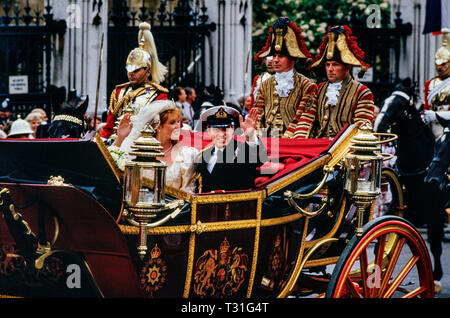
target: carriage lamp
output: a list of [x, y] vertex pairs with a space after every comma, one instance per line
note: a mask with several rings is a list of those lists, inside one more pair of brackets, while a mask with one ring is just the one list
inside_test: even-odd
[[372, 129], [370, 125], [362, 125], [359, 130], [352, 140], [352, 144], [350, 147], [350, 151], [345, 158], [345, 163], [346, 171], [344, 188], [346, 192], [357, 207], [358, 211], [357, 220], [356, 235], [361, 237], [364, 220], [364, 213], [367, 209], [381, 192], [381, 168], [384, 157], [381, 153], [381, 143], [376, 135], [372, 133]]
[[124, 218], [131, 224], [139, 227], [139, 238], [138, 254], [142, 260], [147, 253], [147, 228], [159, 226], [177, 215], [181, 210], [184, 205], [184, 200], [174, 200], [170, 202], [166, 202], [165, 195], [166, 164], [156, 158], [163, 155], [160, 151], [163, 149], [158, 140], [154, 137], [155, 133], [151, 125], [147, 124], [141, 132], [141, 136], [135, 140], [131, 148], [130, 155], [135, 157], [127, 161], [125, 165], [124, 183], [125, 187], [124, 194]]

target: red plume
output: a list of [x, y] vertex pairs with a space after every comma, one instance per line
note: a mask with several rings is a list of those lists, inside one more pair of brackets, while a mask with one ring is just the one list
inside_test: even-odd
[[357, 43], [357, 39], [356, 37], [352, 35], [352, 30], [347, 25], [343, 25], [346, 35], [346, 41], [348, 46], [351, 51], [360, 62], [362, 66], [366, 68], [367, 69], [371, 66], [363, 61], [365, 57], [365, 52], [360, 49]]
[[[365, 52], [361, 50], [357, 44], [357, 39], [356, 37], [352, 35], [352, 30], [346, 25], [341, 26], [344, 28], [346, 36], [346, 41], [348, 46], [350, 50], [355, 56], [359, 61], [363, 67], [367, 69], [371, 66], [363, 61], [365, 57]], [[319, 52], [317, 53], [315, 57], [315, 61], [317, 61], [323, 56], [326, 46], [328, 42], [328, 33], [332, 27], [333, 26], [329, 26], [327, 30], [327, 34], [324, 37], [321, 44], [318, 49]]]

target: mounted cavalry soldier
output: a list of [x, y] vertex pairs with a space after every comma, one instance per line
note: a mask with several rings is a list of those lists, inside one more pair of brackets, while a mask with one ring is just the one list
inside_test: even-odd
[[352, 66], [360, 66], [362, 74], [371, 66], [364, 62], [365, 53], [359, 48], [350, 28], [344, 25], [330, 27], [319, 48], [319, 52], [312, 66], [313, 69], [324, 68], [328, 80], [319, 84], [317, 92], [317, 109], [316, 116], [311, 137], [316, 138], [334, 138], [339, 131], [347, 124], [353, 124], [362, 125], [368, 122], [371, 126], [374, 119], [374, 108], [373, 95], [369, 88], [352, 78], [350, 74]]
[[438, 75], [426, 82], [424, 92], [424, 113], [423, 118], [424, 122], [428, 124], [432, 130], [437, 140], [443, 135], [444, 128], [439, 121], [439, 117], [447, 119], [450, 119], [450, 47], [450, 29], [442, 29], [442, 46], [437, 51], [435, 55], [435, 65]]
[[265, 47], [255, 56], [255, 60], [263, 59], [272, 55], [272, 62], [275, 73], [262, 83], [258, 91], [254, 106], [261, 113], [257, 123], [260, 135], [264, 128], [269, 135], [287, 138], [308, 138], [314, 117], [316, 85], [310, 79], [299, 73], [293, 68], [297, 59], [304, 59], [307, 65], [313, 60], [305, 44], [300, 28], [286, 17], [280, 17], [275, 23], [270, 31]]
[[144, 22], [139, 25], [140, 30], [138, 36], [139, 46], [131, 51], [128, 56], [126, 63], [127, 74], [129, 82], [122, 84], [116, 86], [111, 95], [110, 100], [110, 106], [108, 111], [107, 122], [103, 129], [101, 137], [107, 139], [113, 134], [116, 121], [123, 115], [125, 110], [135, 115], [139, 112], [142, 107], [154, 101], [167, 99], [168, 90], [159, 84], [163, 81], [167, 70], [165, 66], [159, 62], [157, 52], [152, 34], [150, 31], [150, 25]]

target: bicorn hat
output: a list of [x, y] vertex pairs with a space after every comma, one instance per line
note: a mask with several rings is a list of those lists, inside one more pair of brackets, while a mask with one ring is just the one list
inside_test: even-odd
[[356, 37], [352, 35], [352, 30], [346, 25], [336, 25], [328, 28], [328, 31], [319, 47], [319, 53], [316, 55], [315, 60], [311, 67], [313, 68], [324, 65], [325, 61], [331, 60], [339, 62], [347, 65], [360, 66], [361, 70], [360, 76], [362, 76], [366, 70], [371, 66], [364, 62], [365, 54], [358, 46]]
[[255, 55], [254, 60], [260, 63], [265, 57], [274, 55], [275, 53], [287, 55], [293, 58], [303, 58], [312, 60], [312, 56], [307, 48], [300, 28], [292, 21], [287, 17], [279, 17], [271, 29], [270, 27], [268, 38], [265, 45], [262, 50]]

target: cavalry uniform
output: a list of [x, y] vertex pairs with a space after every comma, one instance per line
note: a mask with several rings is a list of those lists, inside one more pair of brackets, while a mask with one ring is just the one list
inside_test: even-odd
[[[315, 115], [315, 95], [317, 87], [311, 80], [293, 70], [282, 73], [276, 73], [272, 75], [262, 83], [258, 91], [254, 106], [260, 111], [260, 115], [257, 125], [261, 135], [261, 130], [265, 129], [269, 135], [275, 136], [279, 133], [280, 137], [291, 138], [307, 138], [310, 132]], [[278, 54], [286, 55], [293, 59], [306, 59], [307, 62], [312, 60], [312, 57], [307, 49], [300, 29], [291, 21], [286, 17], [278, 19], [275, 23], [269, 34], [265, 47], [255, 56], [255, 60]]]
[[152, 82], [146, 82], [134, 88], [128, 83], [117, 85], [113, 91], [110, 98], [110, 106], [108, 112], [107, 121], [102, 133], [102, 137], [108, 138], [113, 134], [116, 120], [124, 114], [124, 110], [126, 109], [134, 114], [138, 114], [143, 106], [157, 100], [167, 100], [167, 96], [168, 90], [160, 85]]
[[450, 66], [450, 50], [448, 46], [450, 39], [449, 37], [450, 31], [443, 28], [443, 45], [438, 50], [435, 55], [435, 65], [447, 65], [447, 69], [445, 69], [443, 75], [439, 75], [427, 81], [426, 80], [424, 91], [424, 121], [429, 124], [436, 138], [440, 138], [443, 134], [444, 128], [439, 121], [436, 115], [446, 119], [450, 119], [450, 75], [448, 69]]
[[[425, 89], [424, 94], [425, 96], [424, 109], [430, 109], [435, 111], [450, 110], [450, 77], [442, 78], [437, 76], [425, 82]], [[431, 91], [434, 94], [430, 94]]]
[[146, 70], [150, 69], [150, 80], [134, 84], [126, 83], [116, 86], [111, 95], [110, 100], [110, 104], [107, 117], [107, 122], [103, 129], [101, 137], [108, 139], [113, 134], [116, 123], [125, 112], [137, 115], [142, 108], [153, 101], [167, 99], [168, 90], [159, 84], [163, 81], [167, 70], [165, 66], [159, 62], [157, 53], [153, 37], [150, 31], [150, 25], [144, 22], [139, 25], [139, 29], [138, 38], [139, 46], [131, 51], [127, 58], [126, 65], [126, 69], [128, 73], [134, 72], [142, 68]]
[[[362, 125], [366, 123], [372, 125], [374, 118], [374, 108], [373, 95], [369, 88], [354, 79], [350, 75], [335, 84], [329, 81], [318, 84], [316, 117], [313, 127], [311, 137], [316, 138], [334, 138], [346, 124], [353, 124]], [[324, 38], [315, 61], [312, 66], [313, 68], [324, 67], [325, 61], [335, 61], [344, 65], [361, 66], [361, 72], [365, 72], [370, 66], [363, 61], [364, 57], [364, 52], [357, 46], [356, 39], [352, 34], [351, 29], [347, 26], [335, 26], [330, 28], [327, 34]]]

